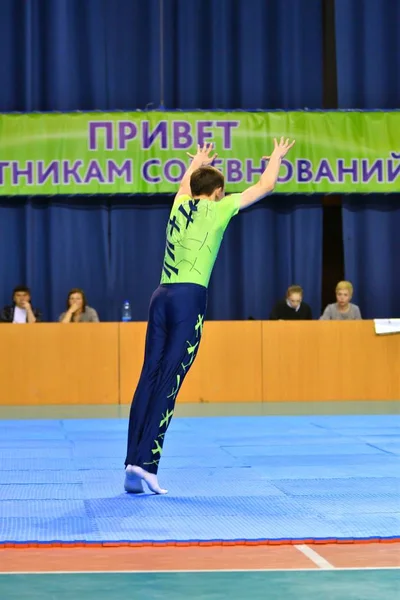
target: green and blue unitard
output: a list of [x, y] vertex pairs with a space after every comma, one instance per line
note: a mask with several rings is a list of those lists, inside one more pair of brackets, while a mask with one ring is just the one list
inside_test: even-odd
[[137, 465], [152, 473], [157, 473], [166, 432], [174, 412], [176, 398], [183, 381], [195, 359], [200, 343], [207, 303], [207, 289], [215, 261], [226, 229], [232, 217], [238, 213], [240, 204], [240, 194], [234, 194], [219, 201], [193, 199], [188, 196], [180, 196], [175, 199], [167, 226], [165, 253], [160, 284], [153, 294], [150, 302], [144, 362], [139, 381], [134, 395], [130, 413], [127, 454], [125, 465]]

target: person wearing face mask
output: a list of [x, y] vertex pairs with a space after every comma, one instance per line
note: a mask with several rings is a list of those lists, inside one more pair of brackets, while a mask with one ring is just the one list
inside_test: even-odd
[[3, 308], [0, 314], [0, 322], [5, 323], [29, 324], [39, 322], [41, 321], [41, 313], [36, 309], [32, 308], [31, 301], [31, 296], [30, 289], [25, 286], [16, 286], [13, 291], [13, 301], [12, 305], [6, 306]]
[[303, 289], [298, 285], [291, 285], [286, 292], [286, 297], [277, 303], [274, 307], [270, 315], [270, 320], [312, 320], [312, 313], [311, 308], [307, 303], [303, 302]]
[[328, 304], [319, 320], [361, 320], [362, 318], [360, 310], [358, 306], [350, 302], [353, 295], [353, 287], [351, 283], [347, 281], [340, 281], [336, 287], [336, 303]]
[[96, 310], [87, 305], [86, 297], [82, 289], [74, 288], [69, 292], [67, 300], [67, 310], [59, 316], [59, 322], [64, 323], [100, 322]]

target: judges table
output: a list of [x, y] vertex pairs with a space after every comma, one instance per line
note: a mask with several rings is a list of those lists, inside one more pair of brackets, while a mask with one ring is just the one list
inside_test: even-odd
[[[178, 402], [255, 402], [377, 400], [400, 400], [400, 335], [376, 336], [373, 321], [347, 322], [311, 322], [211, 321], [206, 322], [198, 356], [181, 389]], [[101, 323], [97, 324], [63, 324], [1, 325], [0, 330], [0, 405], [95, 404], [129, 404], [140, 373], [144, 353], [145, 323]]]

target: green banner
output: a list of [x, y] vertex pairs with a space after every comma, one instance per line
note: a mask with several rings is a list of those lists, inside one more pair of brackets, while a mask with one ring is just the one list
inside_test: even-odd
[[284, 136], [296, 139], [296, 144], [283, 162], [277, 192], [284, 193], [387, 193], [400, 191], [400, 112], [248, 112], [149, 112], [113, 113], [26, 114], [0, 115], [0, 195], [106, 194], [129, 193], [154, 194], [175, 192], [185, 170], [190, 162], [186, 152], [193, 152], [198, 144], [214, 142], [219, 157], [214, 165], [225, 174], [227, 192], [238, 192], [257, 181], [265, 164], [261, 158], [271, 152], [274, 137]]

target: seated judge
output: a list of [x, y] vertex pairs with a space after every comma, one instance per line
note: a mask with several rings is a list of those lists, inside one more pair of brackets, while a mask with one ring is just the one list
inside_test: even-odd
[[74, 288], [69, 292], [66, 305], [66, 311], [60, 315], [59, 320], [62, 323], [84, 323], [82, 322], [90, 323], [99, 322], [99, 318], [96, 310], [93, 308], [87, 305], [86, 297], [84, 291], [78, 288]]
[[270, 320], [312, 320], [312, 313], [311, 308], [307, 303], [303, 302], [303, 289], [297, 285], [291, 285], [286, 292], [286, 297], [277, 303], [274, 307], [270, 315]]
[[340, 281], [336, 287], [336, 303], [328, 304], [319, 320], [362, 320], [360, 309], [356, 304], [350, 303], [353, 296], [353, 287], [350, 281]]
[[29, 324], [36, 323], [41, 321], [41, 314], [39, 310], [31, 306], [31, 293], [29, 288], [25, 286], [16, 286], [13, 291], [13, 301], [11, 305], [7, 305], [1, 310], [0, 317], [0, 322], [5, 323]]

